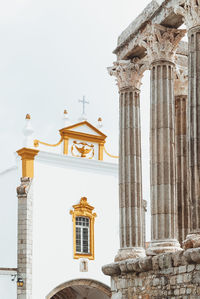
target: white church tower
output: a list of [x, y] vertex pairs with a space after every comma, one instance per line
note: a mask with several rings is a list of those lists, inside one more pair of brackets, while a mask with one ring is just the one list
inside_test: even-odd
[[24, 146], [17, 151], [17, 166], [0, 173], [0, 186], [4, 193], [0, 203], [1, 219], [0, 236], [9, 236], [3, 239], [3, 245], [0, 249], [0, 299], [82, 299], [108, 299], [111, 295], [108, 277], [101, 272], [101, 267], [112, 259], [118, 247], [118, 202], [118, 164], [115, 158], [105, 161], [105, 149], [106, 135], [100, 131], [102, 121], [100, 117], [98, 129], [85, 119], [70, 126], [66, 110], [63, 117], [64, 127], [59, 130], [59, 138], [57, 144], [50, 144], [33, 138], [33, 132], [30, 115], [26, 115], [26, 124], [24, 130]]

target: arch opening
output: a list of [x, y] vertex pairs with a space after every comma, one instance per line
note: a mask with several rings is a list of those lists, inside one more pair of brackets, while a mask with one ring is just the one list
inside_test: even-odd
[[58, 286], [49, 293], [46, 297], [46, 299], [94, 299], [92, 298], [99, 299], [107, 299], [111, 298], [111, 288], [106, 285], [98, 281], [90, 279], [76, 279], [64, 283]]

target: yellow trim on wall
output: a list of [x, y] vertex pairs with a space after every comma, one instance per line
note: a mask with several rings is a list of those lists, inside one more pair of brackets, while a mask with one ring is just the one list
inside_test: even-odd
[[[96, 213], [93, 213], [94, 207], [88, 204], [87, 199], [86, 197], [82, 197], [78, 205], [73, 205], [74, 210], [71, 210], [70, 213], [72, 215], [73, 227], [73, 253], [74, 259], [85, 258], [87, 258], [91, 260], [94, 260], [94, 227], [95, 217], [97, 216]], [[88, 254], [84, 254], [76, 253], [76, 217], [81, 217], [79, 216], [89, 218], [90, 222], [90, 253]]]
[[27, 148], [23, 148], [17, 151], [18, 155], [21, 157], [22, 163], [22, 177], [28, 177], [33, 178], [34, 176], [34, 159], [36, 155], [37, 155], [39, 151], [34, 149]]
[[69, 138], [67, 136], [63, 136], [62, 139], [64, 140], [63, 149], [63, 153], [64, 155], [68, 155], [68, 153], [69, 149], [68, 151], [69, 143]]
[[98, 155], [98, 159], [102, 161], [103, 159], [104, 144], [105, 143], [99, 143]]
[[[98, 144], [98, 158], [99, 160], [103, 160], [103, 153], [104, 149], [103, 149], [107, 136], [100, 131], [95, 127], [88, 122], [87, 121], [83, 121], [74, 125], [69, 126], [59, 130], [61, 137], [59, 141], [55, 144], [51, 144], [41, 141], [37, 139], [34, 140], [34, 147], [38, 147], [40, 144], [51, 147], [56, 147], [60, 145], [63, 141], [63, 153], [64, 155], [68, 155], [70, 150], [69, 147], [69, 139], [74, 139], [82, 141], [85, 141]], [[86, 133], [75, 131], [72, 129], [77, 128], [84, 125], [85, 125], [98, 134], [98, 135]]]
[[76, 124], [68, 126], [60, 130], [61, 131], [68, 130], [72, 131], [70, 130], [81, 126], [86, 125], [92, 129], [94, 131], [105, 139], [107, 136], [104, 134], [102, 132], [92, 125], [87, 121], [82, 121], [84, 122], [80, 122]]
[[51, 144], [43, 142], [39, 140], [35, 139], [33, 143], [34, 143], [34, 147], [38, 147], [39, 145], [40, 144], [52, 147], [55, 147], [61, 144], [63, 140], [63, 138], [62, 136], [58, 143], [54, 144]]
[[109, 154], [104, 145], [103, 149], [108, 156], [112, 158], [117, 158], [118, 160], [119, 156]]
[[105, 138], [101, 136], [98, 136], [90, 134], [79, 132], [72, 131], [65, 129], [64, 129], [60, 130], [60, 132], [61, 136], [66, 137], [73, 139], [75, 139], [93, 142], [98, 143], [103, 143], [101, 142], [105, 143]]

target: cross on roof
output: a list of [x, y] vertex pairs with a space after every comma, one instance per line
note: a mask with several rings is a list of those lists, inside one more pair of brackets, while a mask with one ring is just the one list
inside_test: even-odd
[[82, 113], [84, 116], [85, 112], [85, 104], [89, 104], [89, 101], [86, 101], [85, 97], [84, 95], [82, 100], [79, 100], [79, 103], [80, 101], [83, 105], [83, 111]]

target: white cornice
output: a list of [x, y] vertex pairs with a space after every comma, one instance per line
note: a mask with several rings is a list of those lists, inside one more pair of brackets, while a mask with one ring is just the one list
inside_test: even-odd
[[67, 156], [60, 154], [53, 153], [42, 151], [41, 150], [35, 158], [35, 160], [39, 162], [39, 163], [43, 163], [51, 165], [53, 165], [64, 168], [69, 168], [69, 167], [74, 169], [81, 170], [98, 173], [110, 174], [114, 176], [118, 176], [118, 165], [117, 163], [113, 163], [105, 162], [97, 160], [91, 160], [82, 158]]

